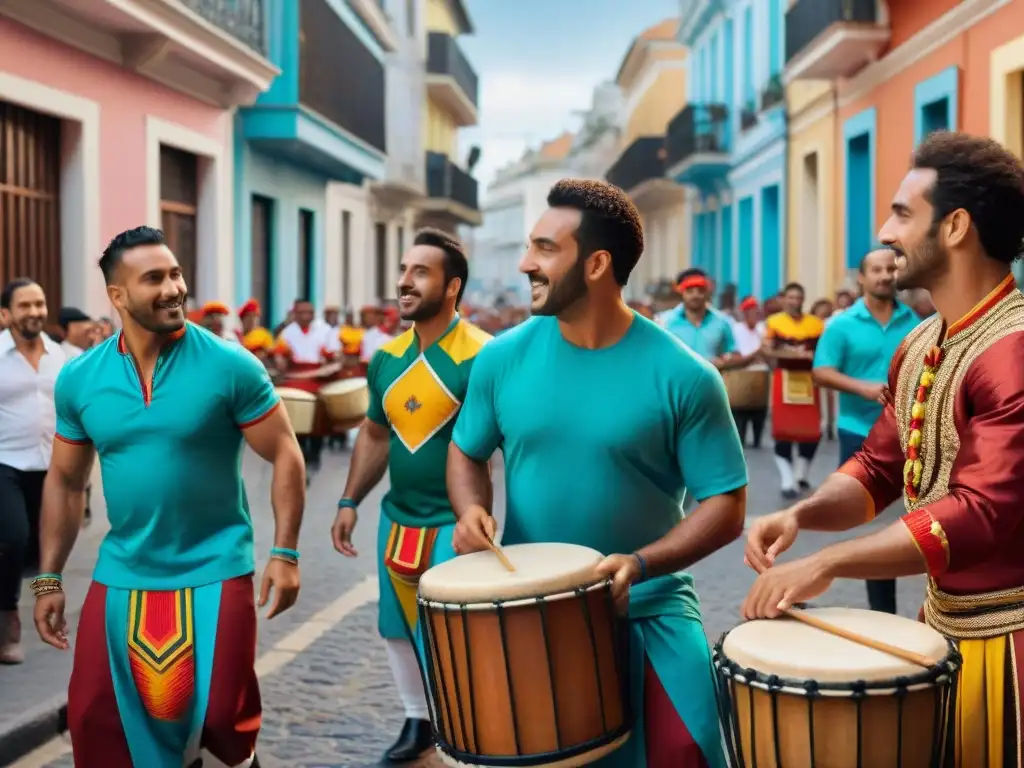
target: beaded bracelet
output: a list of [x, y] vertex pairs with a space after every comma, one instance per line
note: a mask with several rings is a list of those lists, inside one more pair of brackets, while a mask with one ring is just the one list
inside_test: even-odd
[[297, 565], [300, 558], [300, 554], [297, 550], [283, 547], [272, 547], [270, 553], [271, 559], [278, 559]]
[[63, 591], [61, 574], [45, 573], [37, 576], [29, 583], [35, 597], [38, 597]]
[[338, 501], [338, 509], [347, 508], [351, 509], [356, 510], [358, 506], [354, 500], [350, 498], [343, 498]]

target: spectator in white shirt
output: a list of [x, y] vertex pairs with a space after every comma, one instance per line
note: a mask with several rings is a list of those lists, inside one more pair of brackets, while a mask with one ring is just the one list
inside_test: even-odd
[[378, 311], [377, 324], [367, 329], [363, 336], [360, 355], [361, 362], [368, 364], [376, 351], [393, 338], [400, 321], [398, 313], [393, 307], [386, 307]]
[[[733, 323], [733, 334], [737, 351], [744, 363], [744, 370], [763, 371], [767, 380], [769, 367], [760, 354], [765, 333], [765, 326], [757, 299], [749, 295], [740, 304], [739, 310], [742, 318]], [[764, 404], [749, 407], [733, 408], [733, 414], [741, 439], [745, 444], [748, 423], [752, 432], [752, 444], [754, 448], [760, 448], [768, 410], [767, 388]]]
[[47, 316], [46, 298], [42, 288], [29, 278], [11, 281], [0, 293], [0, 315], [8, 329], [0, 333], [0, 664], [19, 664], [25, 659], [20, 645], [21, 631], [18, 608], [23, 571], [38, 554], [38, 527], [44, 480], [51, 455], [56, 419], [53, 395], [55, 380], [66, 358], [59, 345], [43, 332]]

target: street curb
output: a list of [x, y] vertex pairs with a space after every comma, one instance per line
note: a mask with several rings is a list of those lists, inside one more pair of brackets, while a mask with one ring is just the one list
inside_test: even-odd
[[0, 766], [13, 763], [65, 731], [67, 720], [67, 696], [62, 694], [29, 710], [17, 717], [0, 724]]

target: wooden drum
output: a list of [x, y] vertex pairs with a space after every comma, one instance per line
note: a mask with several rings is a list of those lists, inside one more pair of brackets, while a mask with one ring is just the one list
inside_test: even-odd
[[595, 582], [594, 569], [603, 555], [582, 546], [549, 543], [509, 546], [503, 549], [517, 570], [509, 573], [490, 551], [462, 556], [429, 569], [419, 581], [419, 610], [427, 657], [430, 712], [440, 756], [448, 766], [527, 766], [568, 767], [588, 764], [614, 751], [628, 739], [632, 726], [629, 698], [629, 645], [627, 624], [615, 614], [608, 581]]
[[296, 435], [301, 436], [312, 434], [315, 426], [317, 409], [317, 398], [314, 394], [298, 389], [287, 387], [276, 387], [276, 391], [282, 401]]
[[319, 393], [328, 414], [334, 422], [345, 424], [361, 421], [366, 415], [369, 404], [369, 397], [368, 384], [366, 378], [349, 378], [328, 383], [320, 388]]
[[750, 621], [725, 634], [714, 649], [714, 662], [718, 677], [722, 723], [733, 768], [930, 768], [943, 764], [947, 733], [947, 708], [961, 660], [953, 644], [925, 624], [890, 614], [857, 609], [825, 608], [805, 611], [836, 626], [924, 655], [934, 663], [927, 669], [790, 619]]
[[745, 410], [765, 409], [769, 406], [771, 375], [770, 370], [751, 370], [737, 369], [723, 371], [722, 375], [726, 388], [731, 408], [735, 410]]

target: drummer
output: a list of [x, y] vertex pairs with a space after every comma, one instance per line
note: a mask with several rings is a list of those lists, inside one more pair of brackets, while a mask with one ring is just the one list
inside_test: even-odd
[[227, 332], [225, 326], [225, 320], [230, 314], [230, 310], [223, 302], [211, 301], [205, 303], [201, 309], [200, 325], [218, 337], [227, 341], [237, 342], [238, 338], [235, 334]]
[[429, 567], [454, 556], [451, 543], [455, 520], [444, 479], [448, 446], [459, 405], [465, 398], [470, 372], [479, 351], [491, 337], [459, 316], [457, 309], [468, 281], [468, 264], [462, 244], [440, 230], [426, 229], [417, 232], [411, 248], [403, 257], [398, 287], [400, 315], [414, 327], [383, 345], [372, 357], [368, 374], [370, 399], [367, 417], [356, 439], [349, 474], [332, 533], [335, 549], [345, 556], [356, 556], [351, 540], [358, 506], [389, 469], [391, 487], [383, 499], [378, 532], [379, 630], [385, 642], [398, 698], [407, 715], [403, 729], [385, 755], [392, 762], [412, 761], [433, 743], [419, 664], [411, 639], [416, 639], [416, 590], [419, 575]]
[[[282, 330], [275, 349], [276, 368], [282, 372], [281, 386], [299, 389], [316, 394], [324, 381], [334, 373], [321, 378], [289, 378], [289, 374], [315, 371], [334, 361], [341, 349], [338, 334], [325, 323], [316, 320], [313, 304], [307, 299], [297, 299], [292, 308], [293, 321]], [[329, 426], [322, 417], [313, 435], [299, 437], [308, 469], [315, 470], [320, 466], [324, 438], [329, 432]]]
[[683, 271], [679, 276], [679, 281], [675, 289], [683, 297], [680, 305], [666, 313], [662, 318], [663, 327], [697, 354], [706, 359], [721, 370], [744, 365], [737, 352], [732, 325], [723, 313], [711, 311], [709, 304], [711, 283], [706, 273], [697, 267]]
[[[741, 301], [739, 309], [742, 318], [734, 323], [733, 330], [738, 355], [741, 357], [744, 370], [768, 372], [769, 368], [761, 354], [765, 332], [765, 328], [760, 307], [756, 298], [752, 296], [748, 296]], [[746, 441], [747, 425], [752, 429], [752, 447], [756, 449], [761, 447], [763, 431], [767, 418], [768, 406], [767, 401], [762, 406], [742, 407], [733, 407], [733, 415], [742, 441]]]
[[261, 308], [256, 299], [251, 298], [238, 309], [238, 316], [242, 327], [237, 333], [238, 339], [243, 346], [263, 362], [265, 366], [269, 366], [275, 346], [275, 341], [270, 331], [261, 325]]
[[[561, 542], [587, 546], [608, 555], [598, 572], [614, 577], [613, 590], [621, 609], [628, 607], [634, 655], [632, 699], [641, 718], [625, 746], [594, 765], [611, 768], [725, 768], [710, 656], [692, 576], [681, 571], [742, 535], [748, 473], [721, 377], [714, 368], [623, 304], [622, 291], [644, 248], [642, 227], [635, 205], [621, 190], [603, 182], [568, 179], [556, 183], [547, 197], [549, 207], [532, 230], [529, 247], [519, 266], [531, 283], [533, 317], [487, 345], [479, 354], [449, 451], [448, 491], [459, 522], [453, 544], [459, 553], [485, 549], [497, 526], [490, 514], [493, 490], [487, 461], [499, 447], [504, 454], [507, 498], [503, 543]], [[686, 490], [701, 503], [684, 520], [679, 509]]]

